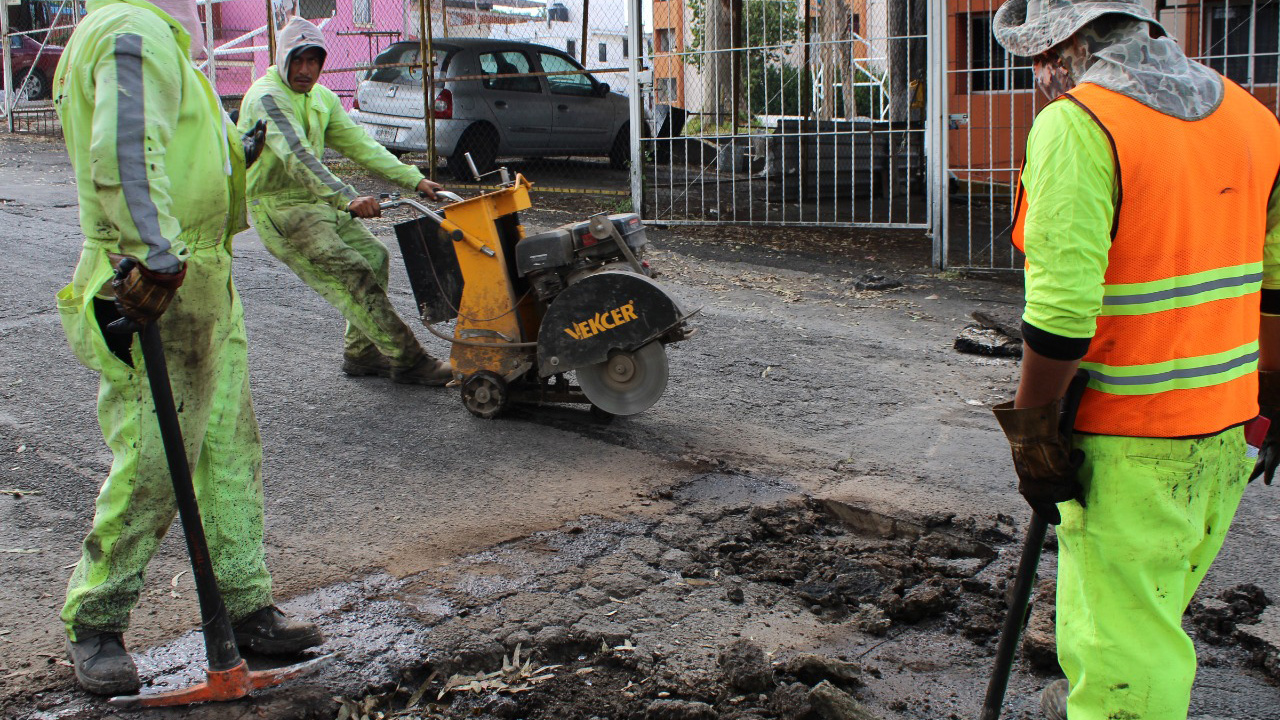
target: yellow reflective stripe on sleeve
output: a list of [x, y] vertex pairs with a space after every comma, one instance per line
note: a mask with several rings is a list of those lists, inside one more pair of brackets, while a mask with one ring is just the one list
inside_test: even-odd
[[1244, 296], [1261, 290], [1262, 262], [1256, 262], [1149, 282], [1128, 284], [1111, 284], [1104, 287], [1103, 305], [1100, 314], [1105, 316], [1140, 315], [1193, 306], [1217, 300]]
[[1080, 367], [1090, 373], [1089, 388], [1116, 395], [1149, 395], [1172, 390], [1201, 388], [1225, 383], [1257, 370], [1258, 342], [1254, 341], [1233, 349], [1209, 355], [1177, 359], [1151, 364], [1124, 366], [1115, 366], [1092, 362], [1082, 362]]

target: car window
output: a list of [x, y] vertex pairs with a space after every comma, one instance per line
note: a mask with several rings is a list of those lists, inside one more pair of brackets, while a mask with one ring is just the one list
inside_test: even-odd
[[[422, 85], [422, 70], [419, 58], [419, 45], [412, 43], [396, 43], [375, 58], [374, 65], [392, 67], [377, 67], [367, 72], [365, 79], [381, 82], [412, 85]], [[433, 53], [437, 67], [436, 76], [442, 77], [447, 69], [450, 53], [443, 49], [435, 49]]]
[[570, 74], [548, 74], [547, 79], [549, 87], [552, 93], [570, 95], [589, 96], [594, 94], [596, 86], [592, 78], [575, 63], [560, 55], [540, 52], [540, 60], [543, 70], [548, 73], [558, 73], [570, 71], [575, 71]]
[[[531, 68], [528, 58], [521, 51], [505, 51], [479, 54], [479, 58], [482, 75], [509, 75], [519, 73], [529, 73]], [[483, 81], [484, 88], [496, 90], [537, 93], [542, 91], [537, 76], [531, 77], [486, 77]]]

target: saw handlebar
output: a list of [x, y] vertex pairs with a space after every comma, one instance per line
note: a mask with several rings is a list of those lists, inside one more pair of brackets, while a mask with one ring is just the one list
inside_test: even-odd
[[[410, 206], [437, 223], [445, 234], [455, 242], [465, 242], [478, 251], [489, 257], [496, 257], [495, 251], [481, 241], [465, 233], [455, 224], [431, 208], [411, 198], [394, 197], [379, 203], [379, 208], [384, 211], [402, 206]], [[462, 202], [463, 198], [454, 193], [439, 189], [436, 193], [437, 197], [450, 201], [451, 203]], [[421, 192], [419, 197], [426, 197]]]

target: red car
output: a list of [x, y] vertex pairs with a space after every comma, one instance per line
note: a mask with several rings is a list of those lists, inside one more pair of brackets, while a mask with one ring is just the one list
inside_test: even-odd
[[[25, 89], [30, 100], [44, 99], [50, 96], [52, 79], [64, 47], [53, 45], [44, 46], [42, 51], [39, 42], [26, 35], [14, 35], [9, 38], [13, 67], [14, 84], [21, 83], [27, 77]], [[3, 86], [3, 76], [0, 74], [0, 86]], [[31, 76], [27, 79], [29, 69]]]

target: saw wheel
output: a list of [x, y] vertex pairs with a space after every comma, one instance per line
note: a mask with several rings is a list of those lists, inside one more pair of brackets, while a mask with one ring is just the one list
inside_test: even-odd
[[633, 352], [613, 351], [607, 361], [579, 368], [576, 372], [578, 382], [584, 394], [591, 403], [605, 412], [619, 416], [633, 415], [651, 407], [664, 394], [668, 380], [668, 363], [663, 345], [658, 341], [652, 341]]
[[501, 376], [489, 371], [479, 371], [468, 377], [462, 385], [462, 399], [465, 406], [472, 414], [483, 419], [496, 418], [505, 412], [510, 402], [510, 397], [506, 381]]

